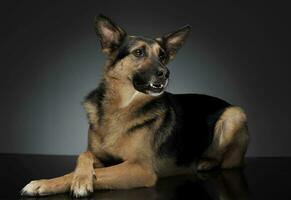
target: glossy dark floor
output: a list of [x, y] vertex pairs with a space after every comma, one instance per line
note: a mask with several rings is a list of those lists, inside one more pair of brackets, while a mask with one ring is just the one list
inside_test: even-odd
[[[190, 176], [177, 176], [160, 179], [155, 187], [151, 188], [144, 188], [128, 190], [110, 191], [97, 191], [87, 199], [110, 200], [144, 200], [149, 200], [156, 199], [160, 200], [183, 199], [221, 199], [225, 200], [246, 199], [291, 199], [291, 158], [247, 158], [247, 167], [243, 170], [236, 170], [216, 171]], [[24, 197], [20, 197], [19, 192], [23, 186], [31, 180], [36, 179], [49, 178], [62, 175], [73, 170], [76, 157], [72, 156], [51, 156], [29, 155], [16, 155], [0, 154], [0, 185], [0, 199], [37, 199], [56, 200], [71, 199], [68, 194], [64, 194], [52, 196], [32, 198]]]

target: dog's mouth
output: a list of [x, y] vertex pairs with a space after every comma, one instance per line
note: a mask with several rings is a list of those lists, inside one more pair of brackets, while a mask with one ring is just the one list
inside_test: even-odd
[[162, 94], [165, 90], [168, 84], [168, 78], [166, 79], [159, 79], [145, 80], [137, 76], [136, 76], [132, 78], [132, 81], [134, 88], [138, 91], [151, 96], [158, 96]]
[[157, 82], [152, 82], [148, 85], [147, 94], [149, 94], [151, 96], [158, 96], [162, 94], [165, 90], [165, 87], [166, 89], [168, 83], [168, 79], [166, 79], [163, 83]]

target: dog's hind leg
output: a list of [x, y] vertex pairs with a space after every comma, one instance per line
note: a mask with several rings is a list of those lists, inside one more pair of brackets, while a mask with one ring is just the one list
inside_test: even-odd
[[197, 170], [200, 171], [207, 170], [211, 169], [215, 167], [228, 168], [238, 167], [242, 165], [244, 160], [244, 156], [249, 142], [249, 136], [247, 128], [246, 120], [246, 116], [244, 112], [240, 107], [233, 106], [226, 109], [222, 114], [216, 123], [215, 127], [213, 140], [211, 144], [197, 164]]
[[247, 149], [249, 142], [249, 137], [248, 130], [247, 126], [246, 126], [239, 130], [238, 131], [238, 135], [235, 139], [229, 146], [226, 150], [223, 156], [221, 163], [221, 168], [225, 168], [224, 169], [228, 168], [232, 168], [239, 167], [244, 165], [244, 156], [247, 150]]

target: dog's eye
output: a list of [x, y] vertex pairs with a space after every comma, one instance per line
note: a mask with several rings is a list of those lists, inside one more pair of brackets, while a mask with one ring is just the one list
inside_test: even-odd
[[140, 57], [144, 57], [145, 55], [145, 53], [143, 49], [137, 49], [133, 51], [133, 54], [134, 56], [139, 58]]

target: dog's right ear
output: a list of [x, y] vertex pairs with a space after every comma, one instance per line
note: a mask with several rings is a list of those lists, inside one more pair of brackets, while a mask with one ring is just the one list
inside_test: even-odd
[[98, 15], [100, 16], [96, 16], [94, 21], [95, 27], [96, 32], [101, 44], [102, 51], [108, 56], [118, 48], [121, 44], [126, 35], [126, 32], [120, 27], [114, 23], [108, 18], [103, 15]]

